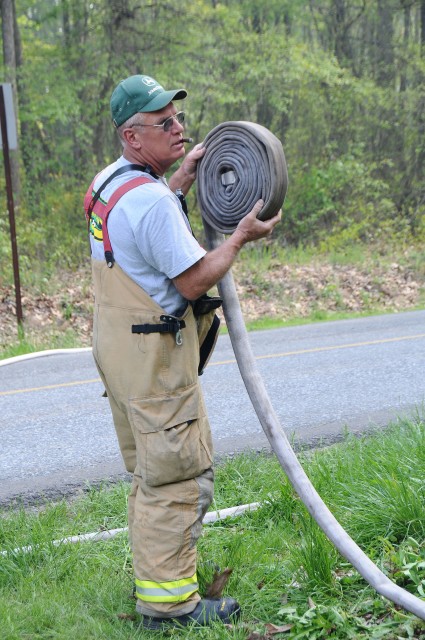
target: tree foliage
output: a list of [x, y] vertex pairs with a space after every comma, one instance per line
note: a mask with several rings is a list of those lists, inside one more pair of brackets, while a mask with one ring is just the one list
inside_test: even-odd
[[[19, 119], [23, 212], [29, 226], [46, 228], [53, 215], [56, 229], [38, 235], [38, 255], [49, 254], [49, 242], [60, 243], [59, 228], [63, 234], [83, 228], [81, 209], [76, 205], [94, 173], [121, 152], [110, 121], [109, 97], [118, 80], [133, 73], [149, 73], [169, 87], [185, 86], [190, 94], [186, 102], [189, 132], [198, 142], [220, 121], [251, 120], [266, 126], [282, 140], [289, 167], [290, 187], [280, 232], [282, 241], [296, 244], [366, 241], [390, 230], [401, 238], [423, 237], [424, 230], [425, 112], [425, 0], [263, 0], [124, 0], [2, 0], [3, 81], [15, 80]], [[14, 12], [14, 51], [11, 52], [10, 7]], [[78, 248], [73, 261], [81, 259]], [[27, 231], [27, 248], [32, 244]]]

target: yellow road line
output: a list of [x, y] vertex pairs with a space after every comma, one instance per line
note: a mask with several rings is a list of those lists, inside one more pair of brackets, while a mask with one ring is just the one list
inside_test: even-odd
[[[425, 333], [409, 336], [402, 336], [378, 340], [368, 341], [331, 346], [306, 349], [270, 354], [259, 356], [255, 356], [256, 360], [276, 358], [322, 352], [377, 345], [389, 343], [421, 339], [425, 338]], [[0, 392], [0, 396], [54, 389], [100, 382], [100, 377], [95, 379], [83, 380], [66, 383], [62, 383], [40, 387], [18, 389]], [[207, 367], [217, 366], [236, 363], [236, 359], [232, 359], [214, 362], [210, 362]]]
[[[255, 356], [256, 360], [285, 357], [296, 355], [329, 351], [366, 346], [376, 345], [394, 342], [398, 342], [425, 338], [425, 333], [409, 336], [400, 336], [400, 337], [354, 343], [348, 343], [343, 345], [339, 345], [313, 348], [301, 350], [278, 353], [270, 354], [259, 356]], [[215, 362], [210, 362], [207, 366], [221, 365], [235, 363], [235, 358], [230, 360]]]
[[85, 384], [90, 384], [100, 382], [100, 378], [94, 378], [96, 379], [83, 380], [65, 383], [61, 383], [52, 385], [48, 385], [40, 387], [36, 387], [19, 389], [0, 392], [0, 396], [10, 395], [20, 393], [32, 392], [53, 389], [62, 388], [80, 385]]

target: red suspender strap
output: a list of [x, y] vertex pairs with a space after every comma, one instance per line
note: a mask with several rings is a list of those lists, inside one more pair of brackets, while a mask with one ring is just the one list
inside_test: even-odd
[[118, 188], [114, 192], [106, 204], [99, 200], [91, 207], [93, 190], [94, 180], [85, 197], [84, 201], [84, 205], [89, 225], [92, 211], [102, 219], [102, 233], [105, 257], [108, 267], [112, 267], [114, 262], [113, 253], [107, 228], [107, 222], [109, 214], [120, 198], [131, 189], [153, 181], [152, 179], [145, 177], [138, 177], [129, 180]]

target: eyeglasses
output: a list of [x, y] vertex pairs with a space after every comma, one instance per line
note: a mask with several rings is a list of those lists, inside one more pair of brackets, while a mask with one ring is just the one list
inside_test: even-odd
[[162, 128], [164, 132], [169, 132], [172, 128], [175, 120], [182, 125], [184, 124], [185, 120], [185, 112], [181, 111], [169, 117], [160, 124], [150, 124], [136, 123], [130, 126], [133, 127], [144, 127], [148, 126], [153, 127]]

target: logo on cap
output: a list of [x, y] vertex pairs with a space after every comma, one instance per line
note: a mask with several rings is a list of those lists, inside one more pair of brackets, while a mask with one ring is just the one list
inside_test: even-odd
[[149, 77], [144, 77], [143, 76], [142, 81], [146, 86], [152, 86], [156, 84], [157, 84], [155, 80]]

